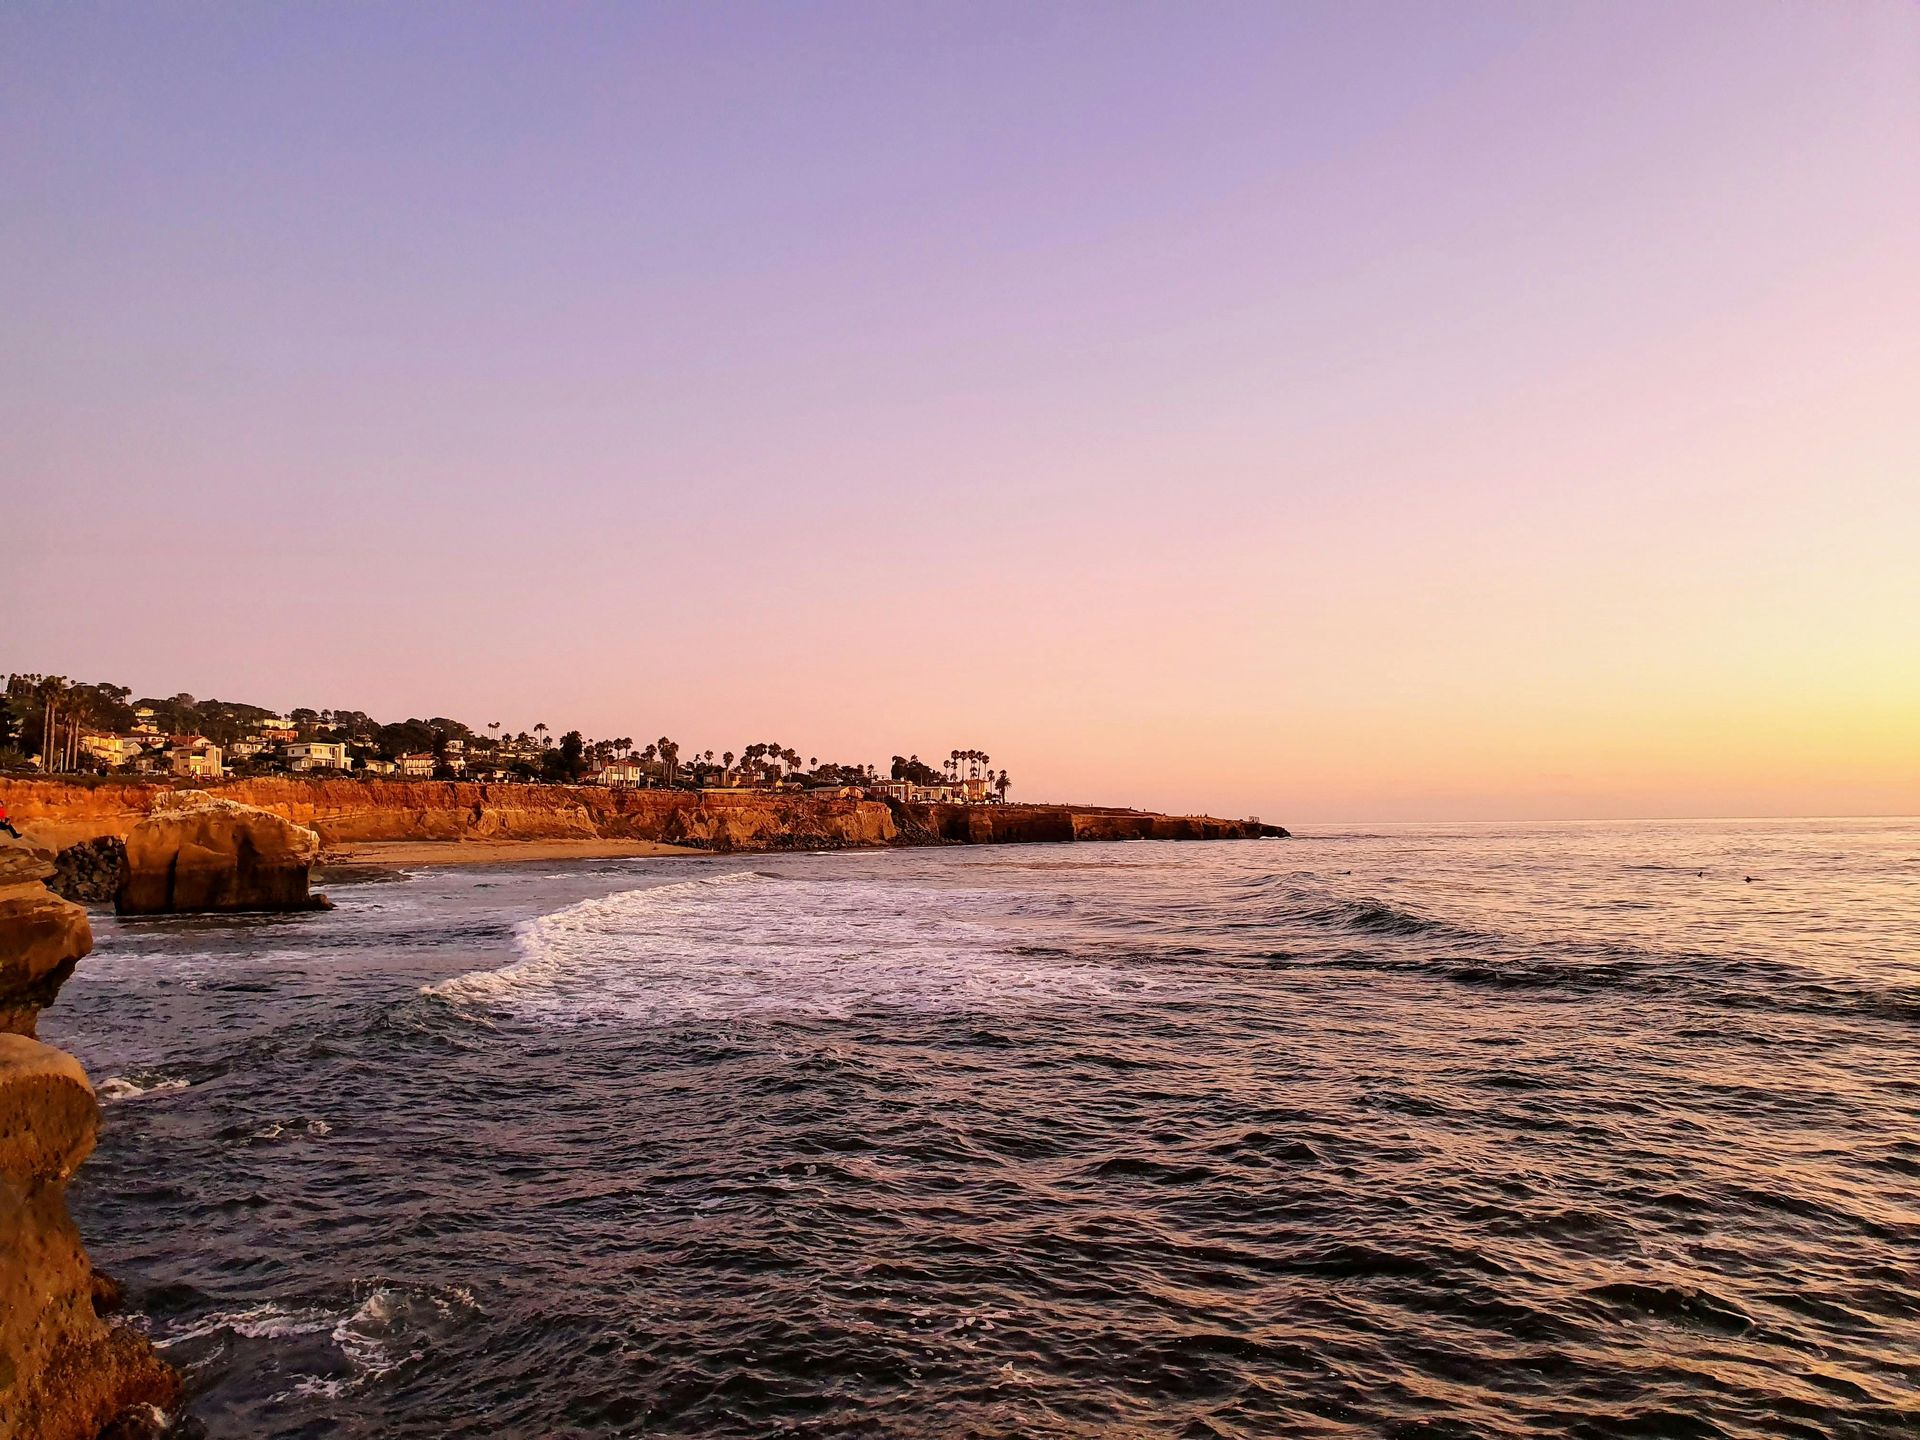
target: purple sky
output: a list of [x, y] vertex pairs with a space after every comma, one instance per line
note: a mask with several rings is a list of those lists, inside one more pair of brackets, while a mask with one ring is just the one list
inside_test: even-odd
[[1920, 811], [1920, 9], [1879, 3], [663, 6], [9, 5], [0, 11], [0, 480], [6, 538], [0, 666], [248, 700], [558, 726], [722, 749], [771, 738], [827, 759], [983, 747], [1016, 773], [1016, 793], [1300, 819]]

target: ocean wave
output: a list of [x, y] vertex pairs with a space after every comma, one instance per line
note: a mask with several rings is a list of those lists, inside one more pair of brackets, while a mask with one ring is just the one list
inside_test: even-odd
[[1321, 908], [1304, 911], [1293, 917], [1303, 923], [1376, 935], [1412, 936], [1447, 933], [1454, 928], [1444, 923], [1371, 897], [1365, 897], [1352, 900], [1338, 901]]
[[870, 1011], [991, 1012], [1019, 1006], [1082, 1003], [1138, 994], [1156, 981], [1089, 958], [1041, 957], [988, 919], [982, 891], [858, 880], [818, 884], [744, 870], [625, 891], [569, 906], [524, 924], [516, 935], [522, 958], [509, 966], [471, 972], [422, 988], [420, 994], [484, 1023], [480, 1010], [548, 1024], [620, 1023], [653, 1024], [750, 1018], [839, 1019]]
[[426, 1356], [437, 1337], [481, 1310], [470, 1289], [453, 1284], [418, 1290], [383, 1284], [357, 1287], [348, 1308], [268, 1300], [199, 1318], [153, 1336], [156, 1347], [175, 1354], [189, 1369], [238, 1342], [292, 1346], [290, 1370], [297, 1378], [284, 1394], [334, 1399]]

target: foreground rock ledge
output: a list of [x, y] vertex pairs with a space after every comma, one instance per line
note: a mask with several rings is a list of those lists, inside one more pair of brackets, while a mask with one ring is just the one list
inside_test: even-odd
[[29, 845], [0, 836], [0, 1032], [35, 1036], [37, 1012], [51, 1001], [76, 964], [92, 947], [91, 929], [84, 909], [49, 892], [43, 882], [54, 870], [51, 857]]
[[318, 834], [268, 811], [196, 790], [170, 795], [129, 832], [114, 902], [118, 913], [134, 915], [211, 911], [279, 911], [318, 908], [326, 902], [310, 893], [310, 871], [321, 850]]
[[86, 1075], [74, 1057], [32, 1039], [39, 1012], [93, 942], [85, 910], [48, 893], [39, 878], [52, 870], [49, 857], [29, 846], [0, 839], [0, 1440], [89, 1440], [106, 1432], [117, 1437], [150, 1433], [180, 1399], [180, 1380], [138, 1333], [109, 1323], [95, 1310], [96, 1278], [66, 1208], [66, 1183], [96, 1144], [99, 1109]]
[[134, 1434], [180, 1402], [180, 1379], [136, 1332], [110, 1324], [94, 1311], [94, 1274], [65, 1205], [65, 1184], [96, 1142], [99, 1112], [88, 1080], [74, 1057], [23, 1036], [0, 1034], [0, 1440], [90, 1440], [112, 1425], [119, 1434]]

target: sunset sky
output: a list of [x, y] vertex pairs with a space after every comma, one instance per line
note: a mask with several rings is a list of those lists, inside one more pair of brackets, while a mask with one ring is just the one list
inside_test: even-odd
[[1282, 821], [1920, 812], [1920, 7], [1901, 0], [1456, 4], [105, 6], [61, 2], [0, 8], [0, 665], [173, 693], [583, 730], [720, 750], [768, 738], [832, 760], [981, 747], [1014, 772], [1016, 798], [1120, 802]]

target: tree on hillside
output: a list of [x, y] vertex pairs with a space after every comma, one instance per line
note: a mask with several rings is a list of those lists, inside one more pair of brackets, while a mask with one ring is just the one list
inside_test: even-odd
[[1008, 773], [1003, 768], [993, 783], [993, 787], [997, 792], [1000, 803], [1006, 803], [1006, 799], [1011, 783]]
[[559, 775], [569, 782], [577, 782], [586, 769], [583, 738], [579, 730], [571, 730], [562, 735], [557, 753]]

